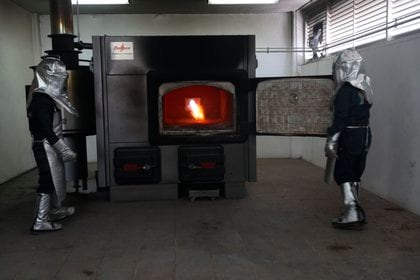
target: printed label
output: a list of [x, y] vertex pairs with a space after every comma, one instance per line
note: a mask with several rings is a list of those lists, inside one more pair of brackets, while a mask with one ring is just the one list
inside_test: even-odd
[[111, 42], [111, 60], [133, 60], [134, 58], [133, 46], [133, 42]]

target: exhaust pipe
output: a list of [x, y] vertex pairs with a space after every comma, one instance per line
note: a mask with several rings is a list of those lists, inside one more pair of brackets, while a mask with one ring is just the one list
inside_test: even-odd
[[73, 33], [73, 18], [72, 5], [71, 0], [50, 0], [50, 16], [51, 34], [47, 35], [52, 39], [52, 50], [46, 52], [51, 55], [56, 55], [60, 56], [61, 60], [66, 64], [67, 69], [78, 69], [79, 64], [78, 57], [80, 51], [76, 51], [75, 48], [74, 38], [76, 37]]
[[51, 33], [52, 35], [61, 34], [69, 34], [73, 35], [73, 18], [72, 5], [71, 0], [50, 0], [50, 15]]

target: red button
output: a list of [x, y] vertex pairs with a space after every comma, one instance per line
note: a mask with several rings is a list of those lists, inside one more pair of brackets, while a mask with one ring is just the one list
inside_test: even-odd
[[205, 169], [211, 169], [215, 168], [216, 164], [215, 162], [202, 162], [198, 165], [201, 165], [199, 166]]

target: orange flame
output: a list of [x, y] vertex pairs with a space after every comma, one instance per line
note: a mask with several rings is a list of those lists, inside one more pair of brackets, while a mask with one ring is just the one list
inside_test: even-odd
[[195, 120], [204, 120], [205, 118], [203, 108], [199, 103], [197, 103], [195, 99], [192, 99], [188, 100], [187, 108], [190, 112], [192, 116]]

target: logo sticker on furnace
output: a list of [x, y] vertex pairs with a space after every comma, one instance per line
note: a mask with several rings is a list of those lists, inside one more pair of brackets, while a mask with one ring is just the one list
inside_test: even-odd
[[133, 42], [111, 42], [111, 60], [133, 60], [134, 58], [133, 46]]

